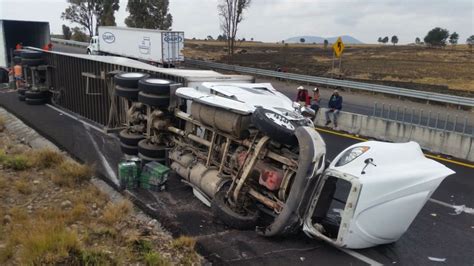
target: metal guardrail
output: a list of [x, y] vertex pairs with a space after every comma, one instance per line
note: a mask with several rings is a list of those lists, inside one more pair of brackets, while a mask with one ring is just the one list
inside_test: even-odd
[[474, 107], [474, 98], [462, 97], [438, 93], [419, 91], [396, 87], [358, 82], [305, 75], [291, 73], [287, 73], [274, 71], [226, 64], [190, 59], [186, 59], [185, 63], [191, 65], [202, 67], [218, 69], [250, 74], [284, 79], [302, 82], [348, 88], [374, 92], [419, 99], [463, 106]]
[[56, 43], [60, 43], [62, 44], [76, 46], [82, 47], [86, 47], [90, 44], [86, 42], [80, 42], [71, 40], [67, 40], [58, 38], [51, 38], [51, 41]]
[[399, 106], [393, 106], [389, 104], [388, 105], [383, 103], [379, 105], [377, 102], [375, 102], [371, 116], [387, 120], [395, 121], [413, 125], [441, 130], [447, 132], [458, 132], [467, 135], [474, 136], [474, 125], [471, 124], [472, 119], [467, 116], [460, 116], [447, 113], [433, 112], [429, 110], [418, 109]]
[[[438, 93], [420, 91], [403, 88], [382, 85], [335, 79], [313, 76], [280, 72], [262, 69], [238, 66], [212, 62], [190, 59], [186, 59], [184, 63], [191, 65], [202, 67], [218, 69], [262, 76], [278, 78], [302, 82], [348, 88], [387, 94], [424, 100], [470, 107], [474, 107], [474, 98], [464, 97]], [[84, 47], [88, 47], [88, 43], [66, 40], [55, 38], [50, 38], [53, 42]]]

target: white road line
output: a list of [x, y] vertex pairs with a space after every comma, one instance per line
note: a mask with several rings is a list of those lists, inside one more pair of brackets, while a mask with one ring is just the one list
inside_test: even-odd
[[71, 114], [56, 107], [50, 104], [47, 104], [47, 106], [61, 113], [62, 114], [67, 116], [81, 123], [102, 133], [104, 132], [102, 129], [92, 124], [88, 123], [77, 117]]
[[474, 208], [467, 207], [464, 205], [454, 205], [441, 201], [431, 198], [430, 197], [429, 201], [440, 205], [449, 208], [453, 208], [451, 209], [455, 210], [456, 214], [464, 213], [474, 215]]
[[340, 250], [345, 253], [358, 259], [370, 265], [378, 265], [376, 266], [383, 265], [383, 264], [372, 259], [362, 254], [355, 251], [343, 248], [337, 248]]

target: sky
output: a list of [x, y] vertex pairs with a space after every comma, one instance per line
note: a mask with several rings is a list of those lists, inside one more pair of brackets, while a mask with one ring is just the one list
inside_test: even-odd
[[[306, 35], [329, 37], [344, 35], [350, 35], [365, 43], [376, 43], [378, 37], [397, 35], [400, 43], [413, 43], [416, 37], [423, 38], [429, 30], [435, 27], [447, 28], [450, 32], [456, 31], [460, 36], [460, 43], [464, 43], [467, 37], [474, 34], [474, 0], [321, 0], [252, 0], [250, 8], [245, 12], [244, 19], [239, 27], [238, 38], [254, 39], [258, 41], [271, 42], [277, 42], [292, 37]], [[217, 13], [217, 0], [170, 0], [170, 11], [173, 16], [173, 29], [184, 31], [187, 38], [204, 38], [210, 35], [215, 37], [220, 34], [219, 19]], [[67, 6], [66, 0], [0, 0], [0, 19], [11, 19], [45, 21], [49, 21], [52, 33], [61, 33], [61, 24], [71, 24], [60, 19], [60, 14]], [[116, 15], [116, 21], [119, 26], [124, 26], [123, 21], [127, 15], [126, 8], [127, 0], [120, 0], [120, 9]]]

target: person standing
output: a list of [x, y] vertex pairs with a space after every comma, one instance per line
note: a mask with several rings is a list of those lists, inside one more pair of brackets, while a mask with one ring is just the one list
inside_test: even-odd
[[313, 97], [311, 101], [311, 106], [309, 107], [315, 111], [315, 115], [316, 115], [320, 107], [319, 108], [320, 102], [320, 92], [318, 88], [316, 86], [313, 90]]
[[310, 105], [310, 102], [311, 98], [309, 95], [308, 90], [303, 87], [304, 86], [299, 86], [297, 89], [298, 93], [297, 91], [296, 101], [295, 99], [296, 102], [300, 103], [301, 106], [306, 106]]
[[329, 114], [332, 113], [334, 122], [334, 127], [337, 127], [338, 117], [342, 108], [343, 98], [339, 94], [338, 90], [334, 90], [334, 91], [329, 100], [328, 105], [329, 109], [325, 112], [326, 120], [325, 126], [329, 125], [332, 121], [330, 119]]

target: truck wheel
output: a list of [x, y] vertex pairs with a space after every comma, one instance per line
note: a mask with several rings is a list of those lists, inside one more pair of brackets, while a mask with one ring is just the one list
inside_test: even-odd
[[152, 158], [157, 158], [161, 159], [162, 158], [166, 158], [166, 146], [162, 145], [158, 145], [150, 142], [146, 139], [144, 139], [138, 142], [138, 149], [139, 153], [145, 156]]
[[228, 226], [237, 229], [243, 230], [247, 230], [252, 229], [256, 227], [259, 216], [259, 214], [257, 210], [251, 212], [243, 213], [236, 213], [229, 205], [226, 196], [227, 190], [225, 185], [215, 195], [211, 203], [211, 209], [215, 217], [216, 217]]
[[42, 59], [42, 57], [43, 53], [41, 52], [25, 50], [23, 50], [20, 54], [21, 58], [26, 59]]
[[31, 99], [26, 97], [25, 100], [27, 104], [32, 105], [39, 105], [46, 104], [48, 101], [49, 100], [44, 98], [38, 99]]
[[23, 88], [19, 88], [17, 91], [17, 92], [19, 95], [23, 95], [24, 96], [27, 90], [28, 92], [28, 90]]
[[162, 164], [166, 165], [166, 158], [154, 158], [146, 156], [140, 153], [138, 153], [138, 157], [141, 159], [142, 163], [142, 165], [144, 165], [151, 162], [155, 161]]
[[25, 101], [26, 97], [23, 95], [19, 94], [18, 97], [20, 101]]
[[121, 150], [124, 154], [129, 155], [137, 155], [138, 153], [138, 147], [136, 146], [129, 145], [122, 143], [120, 143]]
[[136, 101], [138, 98], [138, 96], [139, 90], [135, 88], [126, 88], [118, 86], [116, 86], [115, 91], [116, 95], [122, 97], [132, 101]]
[[38, 58], [30, 59], [24, 58], [21, 60], [21, 64], [23, 65], [30, 66], [38, 66], [44, 64], [44, 60], [40, 58], [36, 59]]
[[293, 121], [289, 120], [277, 113], [260, 107], [253, 112], [251, 119], [254, 126], [260, 131], [268, 136], [273, 140], [279, 142], [283, 144], [293, 145], [297, 144], [297, 140], [294, 132], [296, 128], [303, 124], [298, 121]]
[[147, 78], [145, 79], [141, 79], [138, 83], [138, 88], [143, 92], [147, 94], [162, 95], [169, 95], [170, 93], [170, 86], [172, 82], [167, 80], [161, 79], [151, 78]]
[[31, 99], [49, 99], [50, 97], [50, 93], [47, 91], [34, 91], [28, 90], [24, 92], [25, 97]]
[[170, 96], [168, 95], [158, 95], [148, 94], [143, 92], [139, 92], [138, 97], [138, 101], [144, 104], [148, 105], [152, 107], [163, 107], [167, 108], [169, 106]]
[[146, 137], [141, 134], [134, 133], [129, 131], [130, 130], [125, 129], [125, 130], [120, 131], [119, 136], [120, 141], [124, 144], [133, 146], [137, 146], [139, 141], [145, 139], [145, 138]]
[[140, 79], [149, 77], [149, 75], [144, 73], [136, 72], [132, 72], [134, 73], [120, 73], [115, 75], [114, 78], [115, 84], [123, 88], [138, 88], [138, 82]]

